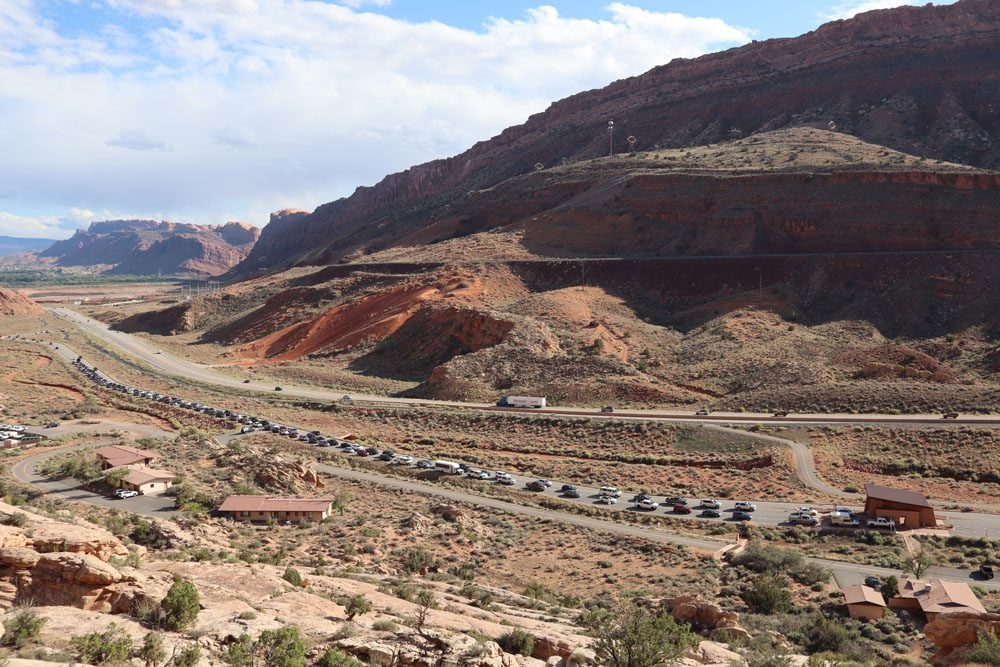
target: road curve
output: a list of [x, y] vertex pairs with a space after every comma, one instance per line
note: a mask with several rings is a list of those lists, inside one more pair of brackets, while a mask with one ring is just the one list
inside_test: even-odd
[[[526, 410], [530, 414], [610, 419], [665, 421], [683, 423], [741, 423], [775, 425], [799, 424], [803, 425], [872, 424], [897, 425], [914, 425], [919, 424], [1000, 426], [1000, 415], [965, 416], [952, 420], [942, 420], [941, 415], [901, 415], [797, 414], [778, 418], [770, 414], [736, 413], [717, 413], [699, 416], [686, 412], [627, 410], [607, 414], [595, 409], [564, 407], [551, 407], [539, 410]], [[63, 318], [87, 333], [156, 369], [181, 381], [192, 380], [219, 387], [256, 391], [276, 395], [274, 384], [267, 384], [226, 375], [209, 366], [197, 364], [178, 358], [126, 333], [111, 330], [103, 323], [66, 308], [51, 308], [50, 312]], [[346, 397], [354, 401], [410, 405], [442, 406], [463, 409], [512, 412], [517, 409], [499, 408], [490, 404], [393, 397], [304, 388], [282, 385], [281, 395], [320, 401], [336, 401]]]

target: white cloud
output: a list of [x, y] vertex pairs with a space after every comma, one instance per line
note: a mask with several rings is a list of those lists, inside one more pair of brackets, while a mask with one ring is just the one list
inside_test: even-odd
[[152, 137], [144, 130], [134, 129], [123, 129], [116, 136], [109, 139], [105, 142], [107, 146], [118, 147], [140, 151], [164, 151], [171, 150], [170, 146], [164, 142]]
[[[832, 20], [849, 19], [860, 13], [874, 10], [887, 9], [908, 5], [917, 5], [926, 4], [926, 0], [865, 0], [860, 2], [856, 0], [849, 2], [843, 2], [829, 9], [820, 16], [825, 20]], [[936, 0], [936, 4], [952, 4], [947, 1]]]
[[102, 26], [68, 38], [40, 13], [41, 0], [0, 0], [0, 141], [7, 159], [0, 161], [0, 178], [8, 211], [84, 209], [126, 211], [127, 215], [209, 222], [238, 218], [262, 225], [271, 210], [287, 207], [311, 208], [410, 165], [457, 153], [544, 108], [556, 99], [638, 73], [677, 57], [694, 57], [713, 48], [749, 41], [750, 33], [719, 20], [650, 11], [619, 2], [609, 5], [603, 19], [572, 19], [545, 5], [516, 18], [493, 18], [475, 32], [435, 22], [413, 23], [316, 0], [105, 0]]
[[340, 0], [340, 4], [355, 9], [368, 5], [381, 7], [385, 7], [392, 4], [392, 0]]

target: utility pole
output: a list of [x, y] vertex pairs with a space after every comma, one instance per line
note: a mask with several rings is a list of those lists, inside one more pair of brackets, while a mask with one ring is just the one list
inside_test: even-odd
[[613, 148], [613, 141], [614, 121], [609, 119], [608, 123], [609, 147], [609, 156], [613, 156], [614, 153]]

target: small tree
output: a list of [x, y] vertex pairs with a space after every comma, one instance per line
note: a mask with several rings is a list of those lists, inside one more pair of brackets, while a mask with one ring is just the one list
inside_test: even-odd
[[345, 608], [347, 620], [351, 621], [357, 616], [362, 615], [371, 611], [372, 606], [369, 600], [362, 594], [357, 594], [350, 598]]
[[289, 626], [278, 630], [267, 630], [261, 633], [260, 637], [256, 643], [255, 652], [260, 655], [262, 664], [268, 667], [305, 667], [305, 648], [299, 633], [298, 628]]
[[429, 614], [429, 610], [433, 608], [436, 604], [436, 599], [432, 591], [424, 589], [417, 594], [415, 601], [417, 608], [414, 619], [414, 628], [422, 637], [424, 634], [423, 630]]
[[295, 569], [289, 566], [284, 572], [283, 579], [297, 587], [300, 587], [304, 584], [302, 578], [299, 572]]
[[131, 656], [133, 649], [133, 643], [131, 637], [120, 627], [113, 623], [103, 632], [95, 632], [84, 635], [70, 637], [70, 644], [77, 653], [77, 658], [83, 662], [98, 665], [109, 663], [119, 663], [127, 661]]
[[757, 577], [749, 589], [742, 593], [741, 597], [751, 611], [763, 614], [773, 614], [787, 611], [791, 608], [792, 600], [792, 595], [786, 588], [786, 580], [782, 576], [774, 574], [765, 574]]
[[935, 564], [933, 557], [922, 549], [919, 549], [916, 553], [908, 555], [904, 560], [903, 571], [911, 574], [917, 579], [921, 579], [931, 566]]
[[881, 592], [885, 600], [888, 600], [898, 595], [899, 590], [898, 586], [899, 582], [895, 575], [891, 575], [882, 583]]
[[195, 667], [201, 659], [201, 650], [199, 644], [195, 643], [187, 646], [175, 652], [174, 656], [170, 663], [171, 667]]
[[346, 654], [334, 647], [329, 647], [316, 663], [317, 667], [364, 667], [363, 663], [351, 656]]
[[191, 581], [181, 578], [176, 578], [161, 603], [161, 607], [164, 613], [164, 624], [167, 629], [176, 631], [184, 629], [194, 623], [200, 610], [200, 598], [196, 587]]
[[252, 667], [254, 663], [254, 658], [255, 644], [252, 638], [247, 634], [242, 634], [237, 640], [230, 645], [226, 657], [226, 662], [233, 667]]
[[674, 664], [687, 648], [696, 644], [698, 636], [690, 630], [690, 626], [678, 624], [667, 612], [661, 611], [653, 613], [633, 605], [623, 609], [596, 628], [594, 648], [599, 662], [610, 667], [662, 667]]
[[137, 653], [137, 657], [144, 661], [145, 667], [154, 667], [166, 658], [166, 652], [162, 635], [156, 632], [151, 632], [145, 635], [142, 645]]
[[516, 655], [529, 656], [532, 654], [534, 646], [534, 637], [530, 634], [520, 629], [515, 629], [501, 636], [497, 640], [498, 644], [504, 652]]
[[22, 609], [4, 623], [4, 634], [0, 638], [0, 644], [18, 649], [38, 637], [47, 620], [30, 609]]

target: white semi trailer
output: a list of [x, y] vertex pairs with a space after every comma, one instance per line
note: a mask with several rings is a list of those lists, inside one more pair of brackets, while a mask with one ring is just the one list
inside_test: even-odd
[[546, 407], [546, 397], [516, 396], [503, 396], [495, 403], [499, 407], [530, 408], [542, 408]]

